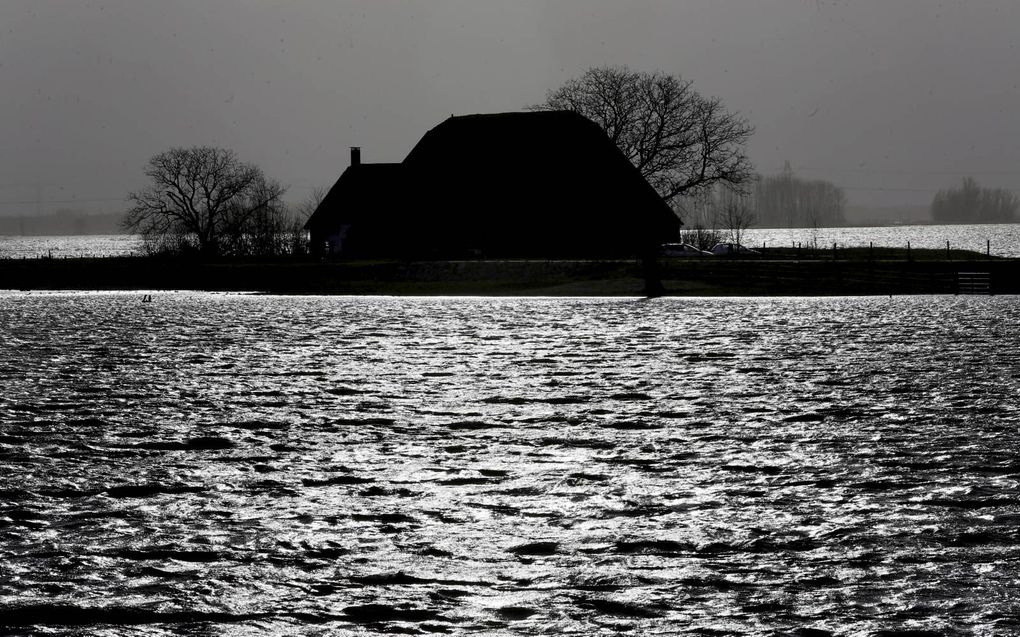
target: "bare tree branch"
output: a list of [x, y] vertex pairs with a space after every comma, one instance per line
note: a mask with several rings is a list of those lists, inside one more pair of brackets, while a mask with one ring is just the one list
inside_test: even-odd
[[726, 111], [719, 98], [704, 98], [694, 90], [690, 81], [662, 73], [645, 73], [632, 71], [626, 67], [595, 67], [548, 93], [545, 103], [532, 107], [537, 110], [570, 110], [580, 113], [597, 124], [667, 202], [706, 191], [718, 183], [742, 192], [753, 177], [753, 168], [743, 148], [755, 129], [741, 115]]
[[164, 243], [168, 235], [175, 235], [174, 243], [178, 245], [192, 243], [202, 254], [215, 255], [230, 251], [229, 243], [244, 235], [246, 224], [257, 214], [280, 209], [280, 202], [285, 190], [279, 183], [267, 179], [258, 167], [239, 161], [232, 150], [210, 147], [172, 148], [151, 158], [144, 171], [151, 183], [142, 190], [128, 195], [133, 204], [125, 219], [125, 227], [154, 241]]

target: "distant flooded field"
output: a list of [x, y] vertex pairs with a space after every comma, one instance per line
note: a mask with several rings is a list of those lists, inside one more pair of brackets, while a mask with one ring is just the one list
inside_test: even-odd
[[[749, 246], [786, 247], [800, 243], [804, 246], [831, 247], [834, 242], [840, 247], [868, 246], [871, 242], [877, 247], [906, 247], [908, 240], [913, 248], [944, 249], [948, 240], [952, 248], [984, 252], [990, 246], [991, 255], [1006, 257], [1020, 258], [1020, 224], [961, 224], [956, 225], [879, 226], [869, 227], [748, 229], [742, 242]], [[9, 258], [125, 256], [140, 253], [142, 249], [141, 239], [136, 235], [41, 236], [19, 237], [0, 235], [0, 258]]]
[[277, 297], [211, 294], [109, 293], [0, 293], [0, 633], [145, 635], [401, 633], [554, 634], [774, 634], [812, 627], [815, 635], [926, 629], [936, 634], [1016, 634], [1020, 627], [1020, 302], [1016, 297], [576, 299]]
[[38, 258], [42, 257], [65, 258], [125, 256], [142, 252], [142, 243], [138, 235], [77, 235], [55, 236], [0, 236], [0, 258]]
[[746, 231], [746, 240], [741, 241], [750, 247], [765, 245], [769, 247], [816, 246], [821, 248], [830, 247], [835, 243], [840, 247], [865, 247], [872, 243], [877, 247], [889, 247], [906, 248], [908, 241], [914, 249], [944, 249], [948, 240], [952, 249], [964, 249], [983, 253], [989, 251], [993, 256], [1020, 258], [1020, 224], [1009, 224], [978, 224], [930, 225], [818, 228], [773, 228], [768, 229], [752, 228]]

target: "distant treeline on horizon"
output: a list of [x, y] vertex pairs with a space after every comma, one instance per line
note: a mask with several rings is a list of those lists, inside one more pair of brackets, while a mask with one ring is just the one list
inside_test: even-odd
[[891, 207], [872, 207], [850, 204], [843, 188], [823, 179], [804, 179], [796, 176], [788, 161], [782, 171], [774, 175], [757, 175], [752, 182], [737, 189], [717, 185], [682, 200], [676, 209], [688, 228], [752, 227], [761, 228], [806, 228], [856, 226], [903, 225], [1010, 224], [1020, 222], [1020, 195], [1010, 189], [981, 187], [974, 178], [964, 178], [961, 185], [937, 191], [930, 205], [911, 205]]
[[82, 211], [62, 209], [54, 212], [38, 215], [0, 215], [0, 235], [17, 236], [84, 235], [119, 234], [126, 232], [121, 224], [124, 217], [124, 212], [89, 213]]

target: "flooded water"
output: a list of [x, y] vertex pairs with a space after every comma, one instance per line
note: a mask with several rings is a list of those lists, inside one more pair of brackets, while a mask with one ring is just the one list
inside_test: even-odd
[[841, 247], [866, 247], [873, 243], [877, 247], [892, 247], [905, 248], [909, 242], [912, 248], [935, 249], [945, 249], [947, 240], [952, 249], [970, 250], [1002, 257], [1020, 258], [1020, 223], [1006, 224], [975, 224], [929, 225], [819, 228], [772, 228], [766, 229], [752, 228], [745, 231], [741, 242], [752, 247], [764, 244], [769, 247], [814, 246], [821, 248], [831, 247], [834, 243]]
[[393, 634], [1020, 634], [1020, 300], [1013, 297], [742, 299], [474, 299], [302, 298], [201, 294], [116, 294], [4, 293], [0, 306], [0, 632], [90, 635]]
[[[988, 250], [994, 256], [1020, 258], [1020, 223], [1009, 224], [972, 224], [817, 228], [752, 228], [744, 231], [742, 243], [751, 246], [787, 247], [793, 245], [831, 247], [834, 242], [841, 247], [877, 246], [905, 248], [909, 241], [912, 248], [944, 249], [948, 240], [952, 248], [984, 252]], [[126, 256], [143, 253], [142, 241], [138, 235], [82, 235], [78, 236], [36, 236], [22, 237], [0, 236], [0, 258], [9, 258]]]
[[0, 236], [0, 258], [68, 258], [128, 256], [142, 253], [142, 241], [138, 235], [115, 234], [117, 235], [12, 236]]

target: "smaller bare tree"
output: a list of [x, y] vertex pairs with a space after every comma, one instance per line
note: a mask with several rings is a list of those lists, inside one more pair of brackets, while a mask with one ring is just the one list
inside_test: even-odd
[[289, 208], [286, 221], [286, 226], [283, 233], [291, 255], [305, 255], [308, 251], [308, 237], [304, 227], [307, 222], [328, 194], [329, 189], [324, 187], [316, 187], [303, 199]]
[[715, 245], [724, 241], [726, 237], [718, 228], [719, 217], [716, 213], [715, 204], [714, 189], [692, 196], [688, 196], [677, 201], [674, 205], [674, 211], [683, 223], [679, 237], [680, 242], [692, 245], [702, 250], [709, 250]]
[[704, 250], [709, 249], [716, 244], [727, 241], [740, 244], [747, 229], [757, 223], [757, 216], [754, 209], [754, 202], [750, 196], [718, 184], [715, 187], [679, 200], [676, 206], [677, 213], [684, 222], [684, 227], [681, 231], [682, 240]]
[[323, 201], [330, 190], [325, 187], [314, 187], [306, 197], [296, 204], [292, 205], [292, 214], [303, 223], [307, 221]]
[[746, 230], [756, 222], [756, 216], [745, 198], [732, 193], [725, 193], [717, 206], [716, 211], [718, 220], [716, 225], [728, 230], [732, 243], [741, 245]]
[[234, 152], [226, 149], [210, 147], [171, 148], [151, 158], [144, 172], [151, 182], [144, 189], [130, 194], [128, 199], [134, 203], [126, 216], [124, 224], [128, 230], [141, 234], [147, 245], [179, 252], [186, 247], [192, 247], [207, 256], [244, 252], [244, 245], [249, 239], [252, 220], [270, 217], [278, 212], [285, 188], [275, 181], [267, 179], [260, 168], [238, 160]]

